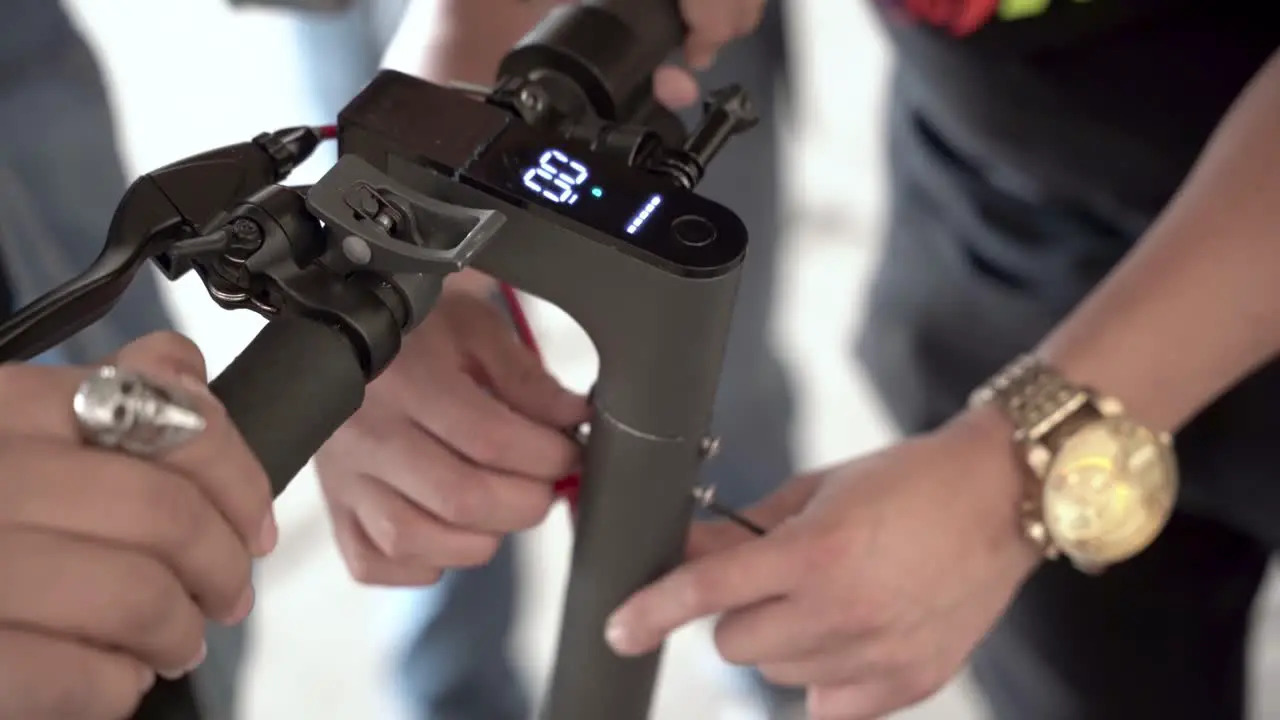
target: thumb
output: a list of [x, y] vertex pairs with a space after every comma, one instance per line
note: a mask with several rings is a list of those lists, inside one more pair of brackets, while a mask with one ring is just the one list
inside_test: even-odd
[[573, 427], [589, 419], [590, 407], [586, 398], [566, 389], [551, 375], [535, 352], [521, 343], [496, 313], [483, 323], [484, 327], [474, 327], [470, 350], [482, 376], [478, 380], [492, 391], [498, 399], [515, 411], [533, 420], [558, 428]]
[[[771, 532], [805, 508], [818, 487], [818, 478], [813, 475], [804, 475], [788, 481], [781, 489], [740, 514], [747, 519]], [[691, 560], [710, 554], [721, 552], [754, 538], [750, 532], [727, 519], [696, 523], [691, 530], [686, 549], [687, 557]]]

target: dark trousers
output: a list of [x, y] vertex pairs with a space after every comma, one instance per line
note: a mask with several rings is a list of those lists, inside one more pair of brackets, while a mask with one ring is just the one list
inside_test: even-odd
[[[1278, 482], [1265, 472], [1272, 451], [1249, 439], [1280, 427], [1252, 408], [1275, 396], [1275, 370], [1270, 367], [1193, 422], [1177, 439], [1186, 500], [1167, 531], [1147, 553], [1096, 578], [1080, 575], [1063, 562], [1047, 565], [1032, 578], [973, 658], [974, 674], [999, 720], [1235, 720], [1244, 717], [1244, 666], [1251, 607], [1275, 539], [1276, 504], [1266, 505], [1264, 490]], [[1142, 219], [1100, 212], [1082, 205], [1044, 198], [955, 151], [935, 124], [914, 109], [910, 80], [898, 77], [891, 104], [891, 203], [888, 241], [870, 296], [868, 319], [857, 350], [890, 413], [905, 433], [932, 429], [962, 408], [968, 391], [1017, 353], [1031, 348], [1119, 258], [1146, 226]], [[1258, 502], [1244, 502], [1252, 487]]]

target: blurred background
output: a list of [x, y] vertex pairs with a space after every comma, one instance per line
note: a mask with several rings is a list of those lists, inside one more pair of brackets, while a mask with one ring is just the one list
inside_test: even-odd
[[[804, 467], [827, 463], [883, 444], [890, 435], [847, 352], [867, 269], [876, 252], [881, 203], [880, 107], [888, 56], [861, 2], [791, 2], [798, 93], [786, 134], [788, 209], [776, 341], [795, 372], [802, 400], [797, 439]], [[108, 70], [129, 172], [133, 173], [276, 127], [320, 120], [310, 94], [304, 91], [293, 17], [283, 13], [229, 10], [224, 0], [69, 0]], [[280, 549], [262, 565], [250, 660], [240, 705], [242, 719], [398, 717], [385, 696], [389, 640], [398, 627], [398, 593], [359, 587], [348, 579], [331, 538], [315, 481], [309, 476], [296, 483], [279, 503], [283, 534]], [[560, 509], [519, 545], [522, 595], [516, 643], [521, 669], [534, 689], [544, 685], [554, 648], [569, 550], [569, 519]], [[751, 709], [731, 689], [709, 643], [707, 627], [683, 630], [668, 649], [655, 717], [659, 719], [754, 720]], [[215, 371], [227, 364], [262, 325], [255, 316], [220, 311], [193, 278], [169, 287], [167, 295], [184, 328], [204, 348]], [[594, 374], [594, 357], [584, 335], [555, 308], [537, 304], [532, 315], [551, 367], [570, 386], [585, 391]], [[961, 682], [902, 717], [914, 720], [964, 720], [981, 717], [971, 692]], [[393, 43], [385, 63], [411, 71], [417, 60], [415, 38], [401, 36]], [[1260, 642], [1264, 667], [1275, 667], [1280, 641]], [[1258, 706], [1259, 717], [1280, 717], [1280, 705], [1268, 697]]]

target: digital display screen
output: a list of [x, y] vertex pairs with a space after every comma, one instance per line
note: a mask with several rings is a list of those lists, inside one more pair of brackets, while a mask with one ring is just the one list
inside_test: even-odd
[[[522, 169], [520, 173], [523, 186], [528, 191], [552, 203], [575, 206], [580, 200], [585, 203], [604, 200], [607, 190], [591, 180], [592, 173], [585, 163], [559, 149], [552, 148], [541, 151], [536, 163]], [[629, 235], [636, 235], [659, 209], [663, 201], [662, 194], [648, 194], [641, 199], [627, 216], [626, 224], [618, 229]]]
[[[560, 263], [561, 257], [604, 269], [617, 253], [669, 273], [692, 277], [718, 277], [743, 260], [748, 240], [747, 229], [731, 209], [697, 194], [678, 177], [678, 168], [668, 168], [646, 156], [651, 146], [628, 143], [617, 145], [589, 132], [564, 133], [565, 125], [530, 124], [509, 110], [400, 73], [382, 73], [342, 112], [343, 153], [360, 155], [391, 178], [430, 198], [465, 209], [494, 211], [503, 220], [490, 242], [531, 246], [528, 264], [518, 270], [525, 280]], [[519, 259], [495, 250], [494, 268]], [[434, 238], [432, 213], [414, 217], [425, 224]], [[657, 137], [632, 139], [658, 143]]]

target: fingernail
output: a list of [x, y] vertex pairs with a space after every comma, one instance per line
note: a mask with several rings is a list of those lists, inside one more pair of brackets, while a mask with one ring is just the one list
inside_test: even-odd
[[207, 656], [207, 645], [203, 640], [200, 649], [195, 659], [184, 668], [177, 671], [158, 671], [159, 676], [171, 681], [181, 679], [196, 669], [203, 663]]
[[148, 667], [144, 667], [140, 669], [139, 679], [139, 692], [144, 693], [148, 692], [154, 685], [156, 681], [156, 675], [155, 671]]
[[203, 641], [202, 642], [200, 649], [195, 659], [188, 666], [184, 671], [183, 675], [188, 674], [196, 669], [205, 661], [208, 652], [207, 643]]
[[275, 548], [278, 542], [279, 536], [279, 528], [273, 512], [269, 512], [260, 530], [257, 542], [257, 555], [264, 556], [272, 552]]
[[223, 621], [224, 625], [232, 626], [237, 625], [245, 621], [249, 616], [254, 608], [256, 595], [253, 587], [248, 587], [237, 602], [234, 608]]
[[632, 643], [628, 627], [614, 615], [606, 622], [605, 638], [608, 645], [619, 655], [629, 655], [634, 653], [630, 647]]

